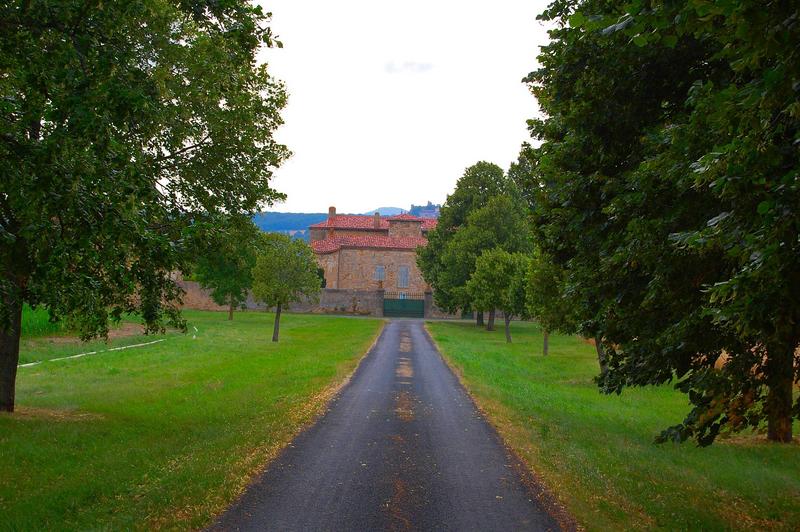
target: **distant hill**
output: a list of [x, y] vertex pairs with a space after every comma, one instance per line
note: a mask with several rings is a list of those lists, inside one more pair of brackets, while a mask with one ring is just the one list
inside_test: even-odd
[[323, 221], [327, 218], [327, 213], [292, 213], [270, 212], [257, 213], [253, 218], [253, 222], [261, 229], [268, 232], [280, 232], [302, 230], [306, 229], [311, 225]]

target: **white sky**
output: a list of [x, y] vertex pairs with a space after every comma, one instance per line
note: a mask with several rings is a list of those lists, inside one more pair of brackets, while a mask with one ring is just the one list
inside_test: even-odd
[[295, 154], [275, 173], [274, 187], [288, 195], [287, 201], [270, 209], [287, 212], [326, 212], [329, 205], [335, 205], [339, 212], [364, 212], [383, 206], [409, 207], [411, 203], [443, 202], [466, 167], [485, 159], [506, 168], [516, 159], [521, 143], [528, 138], [525, 120], [537, 114], [536, 100], [520, 80], [535, 67], [539, 47], [547, 42], [546, 28], [534, 18], [549, 2], [538, 0], [499, 0], [478, 2], [470, 0], [407, 0], [402, 2], [343, 0], [272, 0], [263, 2], [264, 10], [273, 12], [272, 29], [284, 43], [284, 49], [265, 49], [260, 57], [269, 63], [271, 74], [285, 81], [290, 98], [278, 136]]

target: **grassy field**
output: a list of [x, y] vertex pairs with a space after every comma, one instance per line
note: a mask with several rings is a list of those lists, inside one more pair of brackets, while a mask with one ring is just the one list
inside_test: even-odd
[[[296, 431], [319, 413], [335, 388], [352, 370], [378, 333], [381, 321], [304, 315], [284, 315], [280, 343], [271, 343], [272, 315], [259, 312], [239, 313], [228, 323], [225, 313], [187, 312], [189, 334], [168, 333], [164, 342], [121, 351], [109, 351], [72, 360], [51, 361], [18, 370], [18, 413], [0, 416], [0, 530], [200, 528], [237, 496], [256, 472], [288, 442]], [[28, 337], [23, 345], [23, 360], [44, 360], [86, 350], [88, 346], [71, 342], [54, 342], [41, 352], [41, 344]], [[142, 340], [136, 335], [113, 339], [106, 348]]]
[[25, 303], [23, 309], [21, 329], [23, 337], [32, 338], [48, 335], [55, 335], [62, 334], [65, 329], [63, 322], [51, 322], [49, 319], [49, 314], [47, 310], [43, 308], [33, 309]]
[[512, 323], [515, 344], [506, 345], [502, 331], [489, 333], [466, 323], [429, 322], [429, 331], [481, 406], [506, 440], [543, 480], [580, 524], [591, 530], [662, 528], [704, 530], [739, 529], [774, 529], [797, 530], [800, 526], [800, 444], [774, 445], [755, 435], [720, 440], [709, 448], [697, 448], [693, 443], [657, 445], [652, 440], [662, 428], [681, 421], [688, 410], [687, 397], [667, 387], [628, 390], [620, 396], [601, 396], [591, 380], [598, 370], [594, 348], [575, 337], [551, 336], [551, 354], [548, 358], [541, 357], [541, 336], [534, 324]]

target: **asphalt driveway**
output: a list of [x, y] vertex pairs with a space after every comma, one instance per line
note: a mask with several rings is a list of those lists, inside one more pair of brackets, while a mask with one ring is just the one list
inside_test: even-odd
[[328, 412], [313, 426], [301, 434], [250, 487], [240, 500], [217, 520], [212, 529], [233, 530], [555, 530], [559, 528], [537, 497], [537, 490], [518, 463], [509, 454], [447, 366], [425, 332], [421, 321], [397, 320], [390, 322], [347, 386], [332, 403]]

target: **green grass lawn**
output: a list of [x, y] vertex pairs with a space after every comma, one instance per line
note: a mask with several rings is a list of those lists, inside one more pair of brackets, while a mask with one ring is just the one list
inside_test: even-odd
[[594, 348], [576, 337], [551, 336], [550, 357], [541, 357], [541, 334], [533, 323], [512, 323], [515, 344], [506, 344], [501, 328], [491, 334], [468, 323], [429, 322], [429, 331], [480, 405], [505, 439], [543, 480], [580, 524], [591, 530], [659, 528], [704, 530], [769, 528], [791, 530], [800, 529], [800, 444], [771, 444], [754, 435], [721, 439], [709, 448], [697, 448], [693, 443], [656, 445], [652, 441], [662, 428], [680, 422], [688, 411], [687, 397], [668, 386], [626, 390], [621, 396], [601, 396], [591, 380], [598, 370]]
[[[201, 528], [239, 494], [250, 479], [305, 424], [317, 416], [337, 385], [352, 371], [379, 331], [381, 321], [306, 315], [283, 315], [280, 344], [271, 343], [273, 315], [259, 312], [237, 313], [233, 322], [227, 322], [225, 313], [187, 312], [189, 334], [165, 334], [166, 341], [144, 347], [100, 353], [73, 360], [51, 361], [18, 370], [16, 414], [0, 416], [0, 530]], [[87, 350], [87, 346], [73, 342], [44, 344], [28, 337], [23, 344], [23, 361], [49, 359]], [[97, 344], [104, 348], [142, 341], [138, 335]]]

